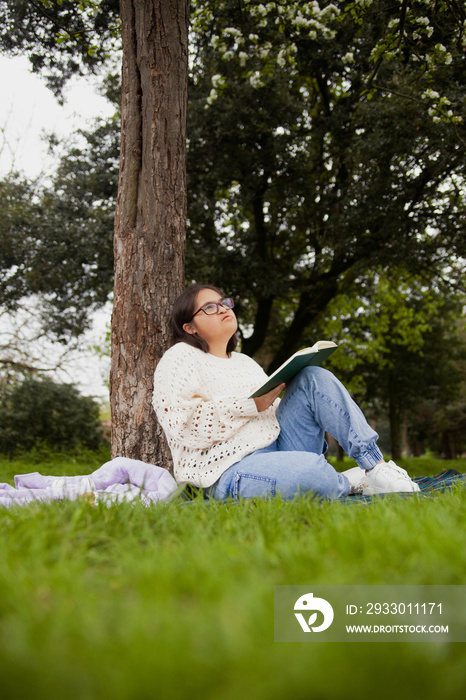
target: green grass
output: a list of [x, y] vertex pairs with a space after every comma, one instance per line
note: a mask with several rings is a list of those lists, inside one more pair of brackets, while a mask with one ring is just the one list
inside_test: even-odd
[[93, 451], [83, 448], [70, 452], [53, 451], [47, 448], [34, 450], [19, 456], [11, 460], [6, 457], [0, 456], [0, 482], [6, 482], [12, 484], [14, 476], [18, 474], [25, 474], [38, 471], [42, 474], [71, 476], [78, 474], [90, 474], [111, 458], [109, 448], [103, 447], [98, 451]]
[[[291, 503], [276, 500], [207, 505], [199, 500], [187, 504], [94, 506], [82, 500], [0, 510], [0, 648], [1, 692], [3, 698], [96, 699], [196, 698], [222, 700], [392, 697], [463, 698], [466, 677], [464, 644], [398, 643], [283, 644], [273, 642], [273, 606], [274, 584], [464, 584], [466, 569], [465, 522], [466, 490], [457, 488], [429, 499], [388, 497], [367, 505], [322, 504], [302, 497]], [[11, 469], [52, 473], [89, 473], [105, 460], [89, 456], [66, 463], [50, 457], [48, 465], [32, 461], [0, 462], [0, 481], [11, 480]], [[419, 471], [431, 474], [451, 465], [430, 460]], [[454, 467], [466, 473], [466, 460], [457, 460]]]

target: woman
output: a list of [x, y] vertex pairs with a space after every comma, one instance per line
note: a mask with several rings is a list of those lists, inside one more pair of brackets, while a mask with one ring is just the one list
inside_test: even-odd
[[[237, 323], [232, 299], [225, 298], [221, 290], [211, 285], [191, 285], [175, 302], [172, 313], [173, 345], [163, 356], [155, 370], [153, 404], [158, 419], [165, 433], [173, 456], [175, 477], [178, 483], [188, 483], [206, 490], [208, 496], [215, 499], [277, 495], [287, 499], [308, 491], [322, 498], [332, 499], [358, 492], [366, 494], [420, 490], [407, 473], [392, 462], [385, 463], [376, 443], [378, 437], [344, 387], [330, 372], [319, 367], [305, 368], [289, 383], [281, 400], [277, 397], [285, 388], [285, 384], [258, 398], [248, 398], [265, 379], [265, 373], [253, 359], [235, 351]], [[327, 430], [359, 466], [340, 474], [325, 460]]]

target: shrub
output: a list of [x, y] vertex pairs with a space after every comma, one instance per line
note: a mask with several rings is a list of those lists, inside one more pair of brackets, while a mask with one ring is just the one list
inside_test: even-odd
[[94, 399], [80, 395], [78, 390], [71, 384], [58, 384], [49, 379], [38, 379], [30, 378], [17, 385], [0, 387], [0, 452], [11, 457], [18, 451], [29, 450], [44, 444], [60, 450], [74, 448], [82, 446], [93, 450], [99, 448], [104, 441], [99, 416], [99, 406]]

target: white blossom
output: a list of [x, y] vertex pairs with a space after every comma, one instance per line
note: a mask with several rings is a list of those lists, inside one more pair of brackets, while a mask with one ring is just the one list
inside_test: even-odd
[[213, 88], [210, 92], [209, 96], [207, 98], [207, 104], [210, 105], [214, 103], [217, 100], [218, 96], [218, 92], [214, 89]]
[[261, 79], [260, 74], [257, 70], [255, 73], [250, 76], [249, 81], [252, 87], [255, 88], [261, 87], [263, 84]]
[[212, 76], [211, 81], [214, 88], [220, 87], [224, 82], [224, 78], [221, 74], [216, 74]]
[[280, 67], [284, 67], [286, 64], [286, 51], [283, 49], [281, 49], [278, 54], [277, 59], [277, 63]]
[[241, 36], [241, 32], [237, 29], [236, 28], [228, 27], [223, 30], [223, 34], [232, 36], [236, 37], [240, 37]]
[[306, 27], [310, 25], [310, 21], [303, 16], [300, 10], [299, 10], [295, 16], [296, 17], [292, 18], [292, 23], [297, 27]]
[[438, 92], [431, 89], [426, 89], [422, 95], [422, 99], [426, 99], [428, 98], [435, 99], [439, 99], [440, 97], [439, 93]]
[[[339, 16], [341, 13], [340, 9], [335, 6], [336, 5], [330, 4], [327, 7], [322, 10], [321, 15], [323, 18], [325, 15], [329, 15], [332, 17]], [[314, 4], [318, 7], [317, 3]]]

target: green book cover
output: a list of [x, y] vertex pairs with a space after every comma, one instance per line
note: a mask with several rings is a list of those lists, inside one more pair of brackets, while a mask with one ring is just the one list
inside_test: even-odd
[[249, 398], [256, 398], [265, 394], [281, 384], [289, 382], [297, 373], [307, 366], [318, 366], [339, 347], [332, 341], [319, 341], [311, 347], [302, 349], [293, 355], [274, 372], [263, 385], [256, 390]]

